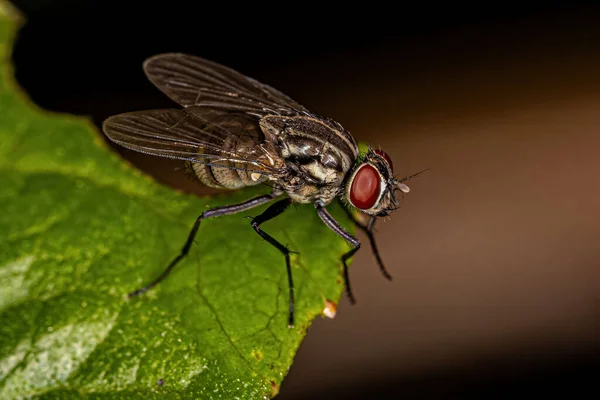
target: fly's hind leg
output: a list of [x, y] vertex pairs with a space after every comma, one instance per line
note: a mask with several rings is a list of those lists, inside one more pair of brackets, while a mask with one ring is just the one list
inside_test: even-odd
[[142, 294], [149, 290], [165, 279], [177, 264], [188, 254], [198, 230], [201, 222], [205, 219], [213, 217], [235, 214], [264, 204], [279, 196], [281, 192], [275, 191], [268, 195], [262, 195], [238, 204], [218, 207], [205, 211], [197, 218], [179, 255], [175, 257], [163, 272], [155, 279], [147, 285], [128, 294], [129, 298]]

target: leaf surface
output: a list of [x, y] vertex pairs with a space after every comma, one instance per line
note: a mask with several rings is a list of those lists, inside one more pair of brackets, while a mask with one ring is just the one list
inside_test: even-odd
[[[204, 221], [189, 255], [164, 282], [143, 296], [129, 300], [124, 296], [157, 276], [181, 248], [196, 217], [210, 207], [238, 202], [268, 191], [268, 187], [245, 190], [218, 197], [198, 198], [159, 185], [121, 160], [102, 141], [95, 127], [82, 118], [42, 111], [25, 98], [14, 83], [10, 62], [11, 46], [19, 24], [5, 3], [0, 2], [0, 280], [0, 398], [98, 398], [107, 399], [200, 398], [247, 399], [270, 398], [276, 393], [312, 320], [322, 313], [326, 298], [338, 302], [343, 288], [339, 258], [349, 247], [321, 223], [312, 206], [293, 207], [280, 217], [263, 225], [264, 229], [299, 254], [293, 256], [293, 271], [296, 287], [296, 329], [287, 329], [288, 292], [284, 258], [253, 232], [245, 216], [259, 214], [266, 206], [241, 214]], [[332, 213], [349, 226], [342, 211], [335, 206]]]

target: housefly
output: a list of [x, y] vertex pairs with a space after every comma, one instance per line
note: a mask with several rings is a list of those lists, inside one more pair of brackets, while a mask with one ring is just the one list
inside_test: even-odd
[[[416, 175], [400, 179], [394, 178], [392, 161], [384, 151], [369, 149], [365, 156], [360, 156], [356, 140], [340, 124], [329, 118], [322, 117], [273, 88], [219, 64], [194, 56], [177, 53], [155, 55], [144, 62], [143, 67], [148, 79], [160, 90], [184, 108], [180, 109], [161, 109], [125, 113], [110, 117], [103, 124], [103, 130], [110, 140], [126, 148], [146, 154], [183, 160], [202, 184], [216, 188], [235, 189], [265, 183], [273, 188], [270, 194], [261, 195], [238, 204], [218, 207], [205, 211], [197, 218], [181, 251], [155, 280], [143, 287], [130, 293], [130, 297], [144, 293], [164, 279], [182, 258], [188, 253], [202, 221], [208, 218], [238, 213], [278, 199], [261, 214], [251, 219], [251, 226], [261, 237], [281, 252], [285, 259], [289, 289], [289, 327], [294, 325], [294, 288], [288, 248], [260, 228], [261, 224], [282, 214], [291, 203], [311, 203], [326, 226], [353, 246], [342, 258], [346, 292], [350, 300], [354, 303], [348, 277], [347, 261], [360, 248], [360, 242], [338, 224], [325, 207], [337, 198], [342, 201], [350, 217], [367, 234], [380, 268], [385, 277], [391, 279], [379, 255], [372, 233], [377, 218], [386, 216], [399, 207], [397, 191], [407, 193], [410, 189], [403, 183]], [[365, 225], [353, 217], [355, 208], [370, 217]]]

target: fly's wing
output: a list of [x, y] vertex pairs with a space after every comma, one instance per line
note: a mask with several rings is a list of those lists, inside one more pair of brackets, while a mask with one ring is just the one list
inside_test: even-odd
[[265, 175], [277, 174], [279, 167], [272, 161], [278, 159], [276, 152], [265, 139], [255, 118], [243, 113], [233, 113], [211, 108], [191, 107], [183, 110], [167, 109], [151, 110], [126, 113], [110, 117], [103, 122], [103, 131], [113, 142], [135, 151], [158, 156], [178, 159], [225, 168], [240, 169]]
[[173, 100], [185, 107], [194, 106], [208, 107], [218, 109], [242, 112], [259, 117], [272, 114], [285, 115], [312, 114], [309, 110], [282, 93], [273, 88], [219, 64], [199, 57], [178, 53], [167, 53], [154, 56], [146, 60], [144, 64], [144, 70], [147, 76], [154, 85]]

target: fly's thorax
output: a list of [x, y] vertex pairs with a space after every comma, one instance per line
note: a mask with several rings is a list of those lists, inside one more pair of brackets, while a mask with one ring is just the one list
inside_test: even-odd
[[354, 163], [358, 150], [355, 142], [351, 135], [340, 126], [331, 121], [310, 116], [295, 116], [291, 117], [277, 116], [266, 116], [260, 120], [260, 125], [267, 139], [277, 144], [281, 158], [285, 161], [288, 174], [282, 185], [294, 201], [305, 203], [320, 199], [327, 204], [336, 196], [342, 186], [344, 178]]
[[259, 124], [267, 139], [277, 144], [280, 148], [281, 154], [284, 159], [315, 160], [330, 168], [335, 168], [345, 173], [352, 167], [358, 155], [358, 147], [353, 137], [338, 124], [332, 121], [312, 116], [294, 116], [290, 117], [274, 115], [262, 117]]
[[327, 205], [333, 201], [340, 193], [341, 189], [337, 186], [328, 185], [326, 186], [317, 185], [309, 183], [305, 183], [298, 186], [286, 185], [282, 185], [282, 188], [295, 203], [313, 203], [317, 200], [321, 200], [323, 204]]

